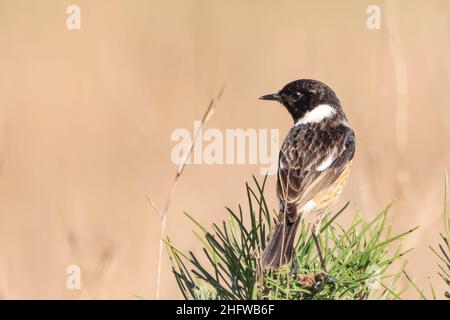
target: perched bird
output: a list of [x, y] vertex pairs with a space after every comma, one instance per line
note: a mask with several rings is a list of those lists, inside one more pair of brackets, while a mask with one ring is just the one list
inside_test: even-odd
[[319, 244], [318, 237], [321, 222], [327, 209], [336, 201], [348, 179], [351, 164], [355, 150], [355, 136], [353, 131], [349, 126], [339, 100], [331, 88], [316, 80], [303, 79], [294, 81], [286, 85], [278, 93], [261, 96], [261, 100], [274, 100], [280, 102], [288, 111], [295, 122], [284, 141], [279, 154], [278, 170], [277, 193], [280, 203], [279, 218], [269, 242], [263, 253], [261, 261], [263, 267], [277, 269], [281, 266], [287, 264], [292, 260], [294, 252], [294, 241], [299, 222], [303, 215], [312, 214], [314, 218], [312, 233], [318, 252], [322, 269], [327, 272]]

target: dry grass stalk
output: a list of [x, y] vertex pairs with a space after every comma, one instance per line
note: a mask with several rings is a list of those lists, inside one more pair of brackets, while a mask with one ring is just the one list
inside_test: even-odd
[[202, 128], [209, 120], [215, 111], [220, 100], [223, 94], [225, 88], [225, 84], [224, 84], [216, 97], [211, 100], [201, 120], [201, 125], [194, 135], [194, 138], [191, 143], [187, 153], [185, 155], [182, 162], [178, 168], [167, 199], [163, 210], [160, 210], [156, 204], [147, 196], [147, 199], [151, 205], [160, 216], [161, 220], [160, 236], [158, 256], [157, 276], [156, 285], [156, 294], [155, 294], [157, 301], [160, 297], [161, 281], [162, 257], [163, 247], [164, 243], [163, 241], [163, 237], [165, 233], [167, 222], [167, 216], [174, 193], [178, 182], [180, 177], [183, 172], [188, 159], [191, 157], [192, 151], [197, 140], [200, 132]]

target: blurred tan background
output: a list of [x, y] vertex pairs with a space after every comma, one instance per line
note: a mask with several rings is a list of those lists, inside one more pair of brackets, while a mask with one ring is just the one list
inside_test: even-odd
[[[429, 276], [439, 293], [443, 287], [437, 275], [437, 260], [427, 246], [437, 244], [442, 225], [444, 169], [450, 167], [449, 138], [450, 130], [449, 102], [450, 70], [450, 2], [445, 0], [424, 1], [274, 1], [202, 0], [178, 1], [96, 0], [58, 1], [0, 0], [0, 297], [5, 299], [24, 298], [97, 298], [154, 298], [160, 221], [146, 200], [146, 194], [161, 206], [167, 197], [176, 168], [170, 159], [170, 133], [177, 128], [186, 128], [192, 132], [193, 121], [201, 117], [209, 101], [226, 81], [227, 87], [219, 107], [207, 126], [215, 128], [279, 128], [283, 138], [292, 121], [282, 106], [257, 100], [260, 95], [277, 90], [287, 82], [300, 78], [314, 78], [329, 84], [339, 96], [357, 136], [357, 152], [352, 176], [339, 204], [351, 201], [351, 208], [341, 220], [349, 219], [358, 206], [366, 218], [373, 218], [390, 200], [397, 199], [390, 218], [395, 231], [403, 231], [417, 225], [421, 226], [404, 244], [415, 249], [408, 257], [408, 271], [426, 288]], [[207, 225], [225, 218], [224, 206], [237, 207], [238, 203], [245, 203], [244, 182], [259, 174], [260, 165], [193, 165], [187, 167], [177, 188], [168, 218], [167, 233], [183, 249], [198, 251], [199, 247], [191, 232], [192, 226], [180, 212], [187, 210]], [[161, 298], [181, 298], [164, 253]], [[73, 264], [80, 265], [82, 274], [81, 290], [68, 290], [66, 286], [66, 267]], [[66, 7], [76, 3], [81, 9], [81, 30], [66, 29]], [[366, 8], [373, 3], [381, 7], [381, 30], [368, 30]], [[274, 192], [269, 193], [270, 206], [277, 207]], [[268, 190], [274, 190], [275, 176], [270, 176]], [[408, 297], [418, 297], [410, 290]]]

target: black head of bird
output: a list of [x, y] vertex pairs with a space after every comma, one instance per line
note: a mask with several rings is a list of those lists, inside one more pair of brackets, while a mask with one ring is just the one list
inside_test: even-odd
[[278, 93], [268, 94], [260, 97], [259, 99], [266, 100], [272, 100], [277, 101], [284, 105], [291, 115], [295, 122], [303, 117], [308, 112], [321, 105], [326, 105], [332, 107], [336, 113], [341, 113], [341, 103], [332, 89], [320, 81], [308, 79], [302, 79], [293, 81], [284, 86]]

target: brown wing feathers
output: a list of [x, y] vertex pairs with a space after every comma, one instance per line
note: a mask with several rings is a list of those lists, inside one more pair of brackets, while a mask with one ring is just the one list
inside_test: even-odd
[[[290, 205], [295, 204], [299, 209], [303, 206], [317, 194], [321, 190], [331, 185], [341, 174], [353, 157], [354, 153], [354, 135], [352, 129], [344, 125], [340, 125], [332, 130], [324, 131], [311, 129], [306, 126], [294, 127], [289, 134], [284, 143], [280, 152], [278, 180], [278, 186], [277, 191], [280, 201]], [[331, 161], [328, 167], [324, 168], [319, 168], [327, 159]], [[288, 217], [292, 222], [296, 217]], [[319, 136], [313, 137], [314, 133]]]

